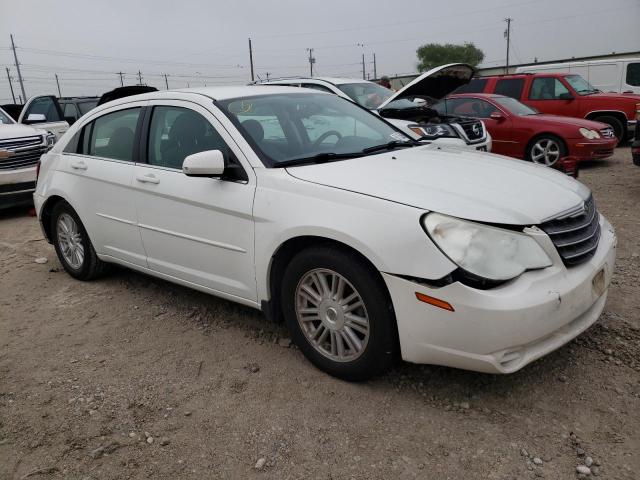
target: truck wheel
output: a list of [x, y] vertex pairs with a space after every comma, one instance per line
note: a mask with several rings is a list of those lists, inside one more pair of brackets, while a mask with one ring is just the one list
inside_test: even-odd
[[618, 140], [618, 145], [624, 142], [626, 138], [624, 126], [621, 121], [617, 118], [613, 116], [605, 115], [593, 118], [593, 121], [604, 123], [612, 127], [615, 135]]
[[281, 302], [285, 319], [293, 340], [303, 353], [316, 367], [336, 377], [351, 381], [361, 381], [382, 373], [392, 365], [397, 347], [397, 328], [393, 311], [387, 290], [379, 274], [353, 254], [331, 246], [319, 246], [302, 250], [291, 260], [284, 273], [281, 292]]

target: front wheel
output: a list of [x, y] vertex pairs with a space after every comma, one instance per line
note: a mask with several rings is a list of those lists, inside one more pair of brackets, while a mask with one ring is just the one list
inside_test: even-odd
[[593, 121], [604, 123], [610, 126], [613, 130], [615, 135], [618, 140], [618, 146], [626, 140], [625, 135], [625, 127], [623, 123], [617, 118], [613, 116], [605, 115], [593, 118]]
[[51, 230], [53, 234], [53, 242], [58, 257], [65, 270], [73, 277], [80, 280], [89, 280], [95, 278], [104, 271], [106, 264], [99, 259], [84, 227], [77, 214], [70, 205], [65, 202], [60, 202], [53, 207]]
[[281, 291], [283, 312], [294, 342], [314, 365], [333, 376], [352, 381], [363, 380], [384, 372], [393, 363], [397, 344], [397, 332], [394, 314], [386, 288], [378, 273], [355, 255], [332, 247], [314, 247], [302, 251], [293, 258], [285, 270]]
[[527, 160], [548, 166], [554, 166], [559, 160], [567, 155], [567, 150], [564, 143], [560, 138], [553, 135], [543, 135], [531, 141], [527, 148], [526, 156]]

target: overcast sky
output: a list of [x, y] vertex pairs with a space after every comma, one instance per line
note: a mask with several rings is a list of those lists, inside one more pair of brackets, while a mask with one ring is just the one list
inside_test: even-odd
[[441, 2], [418, 0], [391, 1], [337, 0], [306, 1], [302, 0], [107, 0], [0, 0], [0, 103], [11, 102], [5, 67], [10, 68], [17, 97], [19, 87], [8, 34], [14, 33], [27, 96], [43, 93], [56, 93], [55, 72], [59, 77], [63, 95], [96, 95], [119, 85], [121, 79], [115, 72], [124, 72], [125, 84], [137, 84], [136, 74], [140, 69], [144, 83], [163, 88], [166, 72], [170, 88], [249, 82], [248, 36], [253, 39], [256, 73], [261, 76], [308, 75], [307, 48], [314, 48], [316, 74], [361, 77], [361, 55], [365, 52], [367, 73], [373, 76], [372, 54], [376, 52], [378, 76], [415, 72], [415, 50], [420, 44], [432, 42], [473, 42], [485, 52], [485, 65], [503, 65], [505, 55], [504, 18], [512, 17], [512, 63], [546, 60], [640, 50], [640, 0], [464, 0]]

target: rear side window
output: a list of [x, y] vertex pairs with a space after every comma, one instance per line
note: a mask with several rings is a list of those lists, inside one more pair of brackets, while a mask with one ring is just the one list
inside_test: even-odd
[[497, 81], [494, 93], [506, 96], [520, 100], [524, 84], [524, 78], [507, 78], [505, 79], [501, 79]]
[[78, 118], [77, 110], [75, 105], [71, 103], [66, 103], [68, 104], [64, 104], [64, 116], [67, 117], [72, 117], [76, 119]]
[[126, 161], [133, 161], [133, 155], [136, 129], [141, 110], [141, 107], [117, 111], [107, 114], [98, 118], [90, 124], [84, 127], [83, 138], [82, 152], [89, 155]]
[[484, 92], [486, 85], [488, 81], [487, 79], [478, 78], [474, 78], [469, 83], [458, 88], [454, 93], [480, 93]]
[[627, 65], [626, 80], [626, 84], [633, 86], [640, 86], [640, 63], [631, 63]]

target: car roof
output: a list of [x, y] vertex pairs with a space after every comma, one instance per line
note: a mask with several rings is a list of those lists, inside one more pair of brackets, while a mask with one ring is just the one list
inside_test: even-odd
[[308, 81], [313, 80], [318, 81], [322, 81], [336, 85], [344, 84], [363, 83], [374, 83], [367, 80], [361, 79], [350, 78], [342, 77], [327, 77], [323, 76], [321, 77], [283, 77], [267, 81], [262, 82], [259, 84], [267, 84], [283, 82], [296, 81]]
[[315, 90], [301, 89], [297, 87], [279, 86], [271, 86], [267, 89], [260, 85], [249, 85], [247, 86], [227, 86], [205, 87], [157, 91], [124, 97], [107, 102], [99, 106], [100, 110], [102, 106], [110, 107], [135, 101], [153, 100], [162, 99], [184, 99], [193, 95], [198, 95], [207, 97], [214, 100], [225, 100], [237, 98], [243, 98], [256, 96], [288, 93], [293, 94], [324, 94]]

